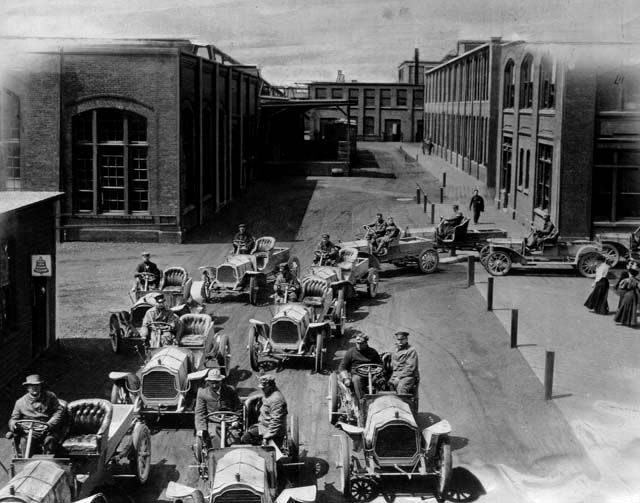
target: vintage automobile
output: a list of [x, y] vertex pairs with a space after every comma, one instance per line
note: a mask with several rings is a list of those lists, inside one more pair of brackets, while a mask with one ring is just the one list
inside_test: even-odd
[[[145, 483], [149, 476], [151, 464], [151, 442], [149, 429], [136, 414], [133, 405], [114, 405], [103, 399], [80, 399], [67, 404], [68, 430], [64, 436], [59, 453], [52, 455], [40, 455], [32, 457], [30, 450], [31, 438], [37, 430], [41, 431], [47, 424], [36, 420], [21, 420], [21, 427], [28, 435], [26, 452], [17, 457], [18, 449], [14, 448], [16, 455], [11, 464], [11, 480], [0, 492], [0, 501], [22, 502], [63, 503], [77, 501], [98, 503], [105, 500], [96, 493], [112, 479], [120, 476], [133, 477], [140, 483]], [[111, 466], [119, 465], [121, 461], [127, 461], [129, 474], [115, 473]]]
[[621, 259], [628, 261], [629, 259], [640, 260], [640, 226], [633, 233], [617, 233], [613, 232], [601, 233], [595, 235], [595, 241], [601, 243], [602, 248], [602, 252], [605, 257], [607, 262], [610, 267], [615, 267]]
[[330, 322], [326, 320], [313, 321], [313, 308], [297, 302], [279, 305], [270, 323], [263, 322], [255, 319], [250, 319], [247, 344], [251, 368], [256, 372], [260, 370], [262, 358], [266, 357], [283, 361], [298, 358], [313, 359], [315, 372], [321, 372], [324, 367], [325, 342], [329, 339], [331, 332]]
[[[183, 333], [176, 345], [154, 347], [148, 348], [144, 364], [138, 373], [124, 372], [112, 372], [108, 375], [112, 382], [111, 401], [115, 403], [133, 403], [137, 411], [142, 415], [161, 416], [167, 414], [192, 414], [197, 389], [211, 367], [218, 367], [224, 375], [228, 372], [231, 358], [230, 344], [227, 335], [221, 332], [215, 333], [212, 318], [204, 314], [187, 314], [180, 317], [183, 324]], [[150, 327], [153, 332], [163, 330], [163, 323], [155, 323]], [[151, 341], [159, 339], [152, 334]], [[209, 354], [205, 354], [205, 350], [209, 350]], [[213, 346], [208, 349], [207, 344]]]
[[[386, 253], [382, 254], [375, 254], [370, 240], [364, 239], [353, 241], [339, 243], [342, 248], [355, 248], [358, 252], [359, 257], [369, 257], [369, 266], [379, 269], [379, 263], [390, 263], [398, 267], [409, 266], [417, 266], [420, 271], [425, 274], [433, 273], [437, 269], [439, 262], [439, 255], [433, 239], [429, 239], [415, 235], [409, 229], [409, 237], [397, 237], [388, 246]], [[364, 226], [366, 231], [368, 226]]]
[[276, 240], [272, 237], [260, 237], [256, 241], [253, 251], [249, 254], [240, 254], [228, 256], [223, 264], [217, 266], [203, 266], [199, 268], [202, 272], [202, 280], [194, 282], [191, 288], [191, 296], [199, 303], [212, 303], [216, 297], [222, 295], [248, 293], [249, 303], [253, 305], [257, 303], [260, 290], [274, 274], [281, 263], [288, 263], [292, 273], [297, 274], [300, 266], [299, 259], [290, 256], [290, 248], [275, 247]]
[[436, 232], [436, 227], [429, 227], [417, 229], [412, 229], [405, 231], [405, 236], [418, 236], [433, 239], [438, 250], [447, 251], [452, 249], [459, 250], [467, 250], [480, 252], [483, 247], [487, 245], [489, 239], [498, 238], [505, 238], [509, 235], [506, 230], [498, 228], [478, 228], [468, 229], [469, 218], [465, 218], [462, 223], [454, 228], [451, 237], [445, 239], [441, 239]]
[[438, 420], [428, 427], [420, 431], [411, 406], [411, 397], [390, 392], [366, 395], [363, 401], [363, 421], [361, 425], [338, 422], [337, 426], [348, 434], [338, 436], [337, 461], [340, 477], [339, 482], [340, 490], [344, 496], [355, 501], [367, 501], [374, 498], [378, 491], [378, 485], [388, 480], [398, 480], [398, 476], [410, 480], [420, 477], [438, 477], [434, 495], [440, 501], [444, 500], [452, 474], [452, 461], [449, 434], [452, 428], [446, 420]]
[[489, 244], [481, 251], [481, 262], [490, 274], [496, 276], [503, 276], [509, 273], [513, 265], [525, 268], [564, 265], [571, 266], [577, 269], [580, 274], [585, 277], [594, 277], [597, 266], [597, 259], [602, 253], [601, 245], [596, 242], [585, 240], [578, 240], [566, 241], [559, 239], [544, 243], [543, 249], [539, 250], [530, 249], [527, 245], [527, 238], [521, 239], [498, 238], [489, 240]]

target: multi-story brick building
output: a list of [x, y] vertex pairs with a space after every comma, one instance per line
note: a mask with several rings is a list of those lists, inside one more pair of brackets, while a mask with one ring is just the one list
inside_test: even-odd
[[2, 365], [0, 369], [0, 382], [4, 385], [24, 371], [36, 356], [52, 345], [55, 341], [56, 303], [56, 240], [55, 229], [57, 201], [62, 194], [53, 192], [34, 192], [12, 191], [2, 193], [0, 197], [0, 342], [3, 352]]
[[41, 190], [61, 190], [66, 193], [61, 202], [60, 226], [63, 240], [110, 240], [181, 241], [186, 232], [203, 223], [243, 190], [251, 177], [256, 151], [259, 91], [263, 83], [256, 68], [240, 64], [214, 47], [194, 44], [187, 40], [122, 40], [113, 42], [84, 40], [80, 41], [55, 41], [55, 51], [50, 47], [20, 55], [19, 61], [30, 62], [4, 72], [0, 113], [3, 119], [0, 134], [3, 150], [0, 184], [6, 189]]

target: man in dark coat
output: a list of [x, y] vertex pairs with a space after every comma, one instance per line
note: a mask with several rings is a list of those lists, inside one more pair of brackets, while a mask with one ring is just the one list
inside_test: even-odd
[[460, 210], [457, 204], [453, 206], [453, 215], [448, 218], [442, 218], [436, 230], [438, 236], [442, 239], [446, 239], [450, 237], [453, 233], [454, 229], [463, 222], [464, 218], [463, 214]]
[[[180, 340], [182, 334], [183, 326], [181, 320], [166, 304], [165, 294], [159, 293], [155, 296], [156, 306], [148, 309], [143, 318], [142, 325], [140, 329], [140, 336], [144, 339], [146, 344], [155, 347], [177, 344]], [[169, 324], [168, 330], [162, 332], [159, 341], [150, 341], [151, 336], [150, 325], [157, 322]]]
[[549, 213], [546, 209], [543, 214], [543, 224], [541, 228], [535, 229], [533, 231], [529, 245], [532, 248], [541, 249], [545, 242], [551, 242], [557, 238], [557, 231], [555, 225], [551, 222]]
[[472, 198], [471, 198], [469, 206], [469, 210], [473, 212], [473, 223], [477, 224], [481, 212], [484, 212], [485, 209], [484, 204], [484, 199], [479, 195], [479, 191], [476, 189], [474, 189]]
[[[145, 291], [157, 289], [160, 281], [161, 273], [156, 264], [150, 260], [150, 252], [144, 251], [142, 254], [143, 261], [137, 265], [134, 275], [136, 279], [132, 288], [132, 292], [138, 291]], [[152, 276], [146, 280], [147, 289], [145, 289], [145, 278], [142, 277], [147, 274]]]
[[374, 348], [369, 347], [368, 342], [369, 337], [366, 334], [358, 333], [355, 338], [355, 346], [347, 350], [339, 366], [339, 373], [345, 385], [349, 386], [353, 385], [354, 392], [358, 400], [364, 395], [368, 384], [367, 379], [360, 376], [352, 370], [359, 365], [366, 364], [381, 364], [382, 362], [380, 355]]
[[262, 390], [263, 394], [262, 402], [259, 416], [257, 424], [251, 425], [244, 434], [241, 439], [242, 443], [257, 445], [266, 445], [269, 441], [273, 441], [279, 448], [282, 446], [286, 433], [287, 415], [288, 413], [286, 400], [276, 385], [274, 375], [266, 374], [259, 378], [259, 386]]
[[235, 235], [233, 241], [233, 250], [234, 254], [249, 254], [253, 250], [255, 243], [253, 236], [246, 230], [246, 224], [238, 224], [238, 231]]
[[331, 242], [329, 234], [323, 234], [319, 243], [314, 252], [315, 256], [313, 262], [314, 265], [319, 264], [330, 266], [334, 266], [338, 258], [339, 250], [338, 246]]
[[400, 235], [400, 230], [395, 223], [393, 218], [389, 217], [386, 222], [386, 226], [384, 235], [377, 240], [375, 252], [377, 254], [385, 255], [387, 253], [389, 245]]
[[409, 394], [413, 395], [419, 382], [419, 378], [418, 355], [416, 350], [408, 344], [408, 339], [409, 333], [401, 331], [394, 334], [395, 338], [396, 351], [391, 354], [391, 363], [392, 373], [389, 379], [389, 384], [400, 394]]
[[376, 213], [376, 219], [371, 223], [366, 225], [369, 229], [366, 234], [365, 239], [375, 241], [385, 235], [387, 224], [383, 217], [382, 213]]

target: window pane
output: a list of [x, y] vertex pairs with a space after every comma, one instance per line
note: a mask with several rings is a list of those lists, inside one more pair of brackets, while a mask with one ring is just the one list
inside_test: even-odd
[[359, 100], [359, 90], [357, 89], [349, 89], [349, 100], [352, 101], [358, 102]]
[[128, 137], [129, 143], [146, 143], [147, 139], [147, 135], [146, 118], [141, 116], [137, 115], [130, 114], [128, 118]]
[[131, 211], [148, 211], [148, 181], [147, 158], [147, 149], [144, 147], [132, 147], [129, 151], [130, 160], [129, 161], [129, 167], [131, 175], [131, 196], [130, 207]]
[[365, 89], [365, 106], [375, 106], [375, 90], [373, 89]]
[[327, 97], [327, 89], [325, 88], [316, 88], [316, 98], [319, 99], [326, 99]]
[[387, 107], [391, 106], [391, 90], [389, 89], [382, 89], [381, 92], [381, 106]]
[[97, 114], [98, 128], [98, 143], [117, 142], [123, 142], [124, 140], [123, 115], [121, 111], [108, 109], [109, 110], [98, 110]]
[[74, 143], [92, 143], [92, 113], [93, 112], [89, 111], [74, 117], [73, 122], [73, 127]]
[[633, 218], [640, 218], [640, 169], [618, 169], [619, 176], [618, 181], [619, 193], [617, 196], [617, 201], [618, 205], [617, 212], [618, 219]]
[[86, 146], [82, 147], [74, 146], [73, 166], [74, 178], [73, 177], [74, 195], [75, 211], [93, 211], [93, 179], [92, 156], [92, 146]]
[[332, 98], [335, 99], [342, 99], [343, 95], [343, 89], [339, 88], [333, 88], [331, 91]]
[[125, 183], [124, 156], [123, 147], [100, 147], [98, 154], [98, 164], [101, 208], [103, 212], [124, 211], [124, 187]]
[[374, 133], [374, 117], [366, 116], [368, 117], [364, 117], [364, 134], [367, 135], [373, 135]]
[[424, 93], [422, 89], [418, 90], [414, 90], [413, 96], [414, 102], [414, 107], [421, 107], [423, 106], [424, 98]]
[[397, 106], [406, 106], [407, 104], [407, 91], [403, 89], [399, 89], [398, 91], [397, 89]]

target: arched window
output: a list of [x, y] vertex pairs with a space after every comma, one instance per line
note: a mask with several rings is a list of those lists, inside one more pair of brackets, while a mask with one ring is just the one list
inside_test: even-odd
[[505, 66], [503, 84], [503, 108], [513, 108], [515, 103], [515, 79], [514, 62], [510, 59]]
[[533, 70], [532, 57], [527, 55], [522, 64], [520, 74], [520, 94], [519, 109], [527, 109], [532, 107], [533, 89]]
[[540, 91], [539, 108], [544, 109], [553, 109], [555, 106], [555, 65], [550, 59], [546, 57], [542, 59], [540, 66]]
[[73, 204], [75, 212], [86, 213], [122, 213], [147, 212], [149, 208], [147, 121], [144, 117], [134, 113], [117, 109], [95, 109], [73, 116]]
[[8, 190], [21, 190], [21, 165], [20, 142], [20, 129], [21, 125], [20, 110], [20, 101], [18, 96], [4, 89], [0, 95], [0, 146], [1, 150], [0, 155], [0, 168], [5, 174], [5, 188]]

